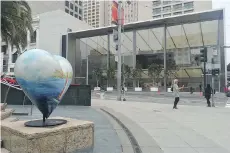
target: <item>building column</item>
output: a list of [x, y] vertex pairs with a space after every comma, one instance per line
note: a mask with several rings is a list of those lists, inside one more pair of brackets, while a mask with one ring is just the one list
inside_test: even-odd
[[[30, 48], [30, 40], [31, 42], [30, 37], [31, 39], [30, 35], [30, 31], [28, 29], [27, 34], [27, 45], [26, 50], [29, 50]], [[21, 52], [22, 54], [22, 49]]]
[[165, 24], [163, 30], [164, 28], [164, 34], [163, 39], [164, 37], [164, 43], [163, 41], [164, 45], [164, 91], [168, 92], [167, 91], [167, 63], [166, 65], [167, 60], [166, 47], [166, 42], [167, 44], [166, 39], [166, 30], [167, 28]]
[[218, 22], [218, 31], [217, 48], [220, 61], [219, 64], [220, 62], [220, 91], [223, 92], [224, 90], [224, 88], [227, 83], [227, 66], [225, 62], [227, 57], [225, 56], [226, 52], [225, 54], [225, 48], [223, 47], [225, 42], [224, 27], [224, 17], [223, 19], [219, 19]]
[[7, 48], [8, 55], [8, 59], [7, 72], [10, 72], [10, 65], [12, 65], [12, 47], [10, 43]]
[[110, 67], [110, 36], [108, 33], [107, 38], [107, 46], [108, 44], [107, 49], [107, 71]]
[[40, 31], [38, 27], [36, 30], [36, 49], [39, 49], [39, 33]]
[[[133, 33], [133, 65], [132, 66], [134, 70], [136, 67], [136, 51], [137, 53], [136, 48], [136, 30], [134, 30]], [[136, 86], [136, 82], [137, 81], [133, 80], [133, 85], [134, 89]]]
[[67, 39], [66, 50], [66, 58], [70, 63], [73, 69], [73, 76], [72, 83], [74, 84], [76, 83], [76, 79], [78, 79], [75, 77], [80, 77], [81, 60], [81, 56], [80, 43], [80, 39], [75, 39], [75, 37], [71, 37], [68, 33], [67, 35]]

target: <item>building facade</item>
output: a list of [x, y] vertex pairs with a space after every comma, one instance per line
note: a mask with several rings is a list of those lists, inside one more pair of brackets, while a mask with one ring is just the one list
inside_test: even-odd
[[159, 0], [155, 0], [153, 1], [152, 2], [152, 9], [153, 7], [152, 14], [154, 19], [159, 18], [169, 17], [171, 16], [184, 14], [201, 11], [208, 10], [212, 9], [212, 2], [211, 0], [201, 1], [196, 1], [192, 0], [192, 1], [185, 0], [181, 1], [175, 0], [169, 0], [165, 1]]
[[57, 55], [61, 55], [62, 47], [62, 35], [65, 34], [70, 31], [75, 31], [93, 28], [86, 23], [82, 21], [77, 19], [73, 16], [68, 14], [61, 10], [54, 10], [56, 11], [52, 11], [39, 14], [33, 16], [33, 21], [32, 26], [34, 31], [33, 33], [33, 37], [30, 37], [30, 36], [29, 32], [27, 37], [28, 39], [27, 47], [23, 50], [19, 51], [15, 48], [11, 48], [10, 46], [6, 47], [7, 46], [2, 43], [2, 50], [1, 59], [3, 59], [1, 62], [1, 72], [5, 72], [8, 75], [14, 75], [14, 65], [18, 56], [19, 52], [23, 52], [30, 49], [34, 49], [37, 48], [45, 50], [53, 54]]
[[56, 10], [60, 10], [64, 11], [69, 14], [80, 20], [83, 20], [83, 9], [82, 0], [75, 0], [77, 1], [70, 0], [67, 0], [63, 1], [28, 1], [29, 6], [31, 7], [32, 13], [34, 15], [41, 14], [47, 12], [53, 11]]
[[[150, 90], [144, 87], [147, 84], [153, 84], [153, 81], [148, 74], [148, 69], [151, 64], [157, 61], [163, 68], [159, 72], [159, 78], [154, 81], [160, 89], [162, 91], [171, 86], [172, 80], [176, 78], [180, 80], [180, 85], [186, 85], [184, 91], [189, 91], [190, 87], [194, 87], [195, 91], [199, 91], [199, 84], [204, 80], [203, 76], [204, 70], [202, 61], [200, 59], [200, 50], [206, 47], [208, 52], [207, 57], [208, 59], [206, 65], [206, 84], [212, 84], [212, 78], [211, 71], [214, 67], [220, 69], [220, 74], [214, 78], [214, 88], [218, 91], [223, 91], [226, 81], [226, 74], [225, 51], [223, 47], [225, 43], [225, 34], [223, 26], [224, 21], [223, 10], [210, 10], [199, 12], [179, 15], [174, 17], [154, 19], [140, 22], [130, 23], [123, 26], [125, 30], [121, 35], [121, 47], [122, 63], [132, 69], [134, 69], [137, 65], [142, 68], [143, 72], [141, 78], [139, 79], [140, 85], [144, 90]], [[108, 27], [69, 33], [68, 36], [67, 52], [66, 56], [72, 65], [74, 70], [75, 77], [87, 78], [87, 76], [91, 86], [97, 84], [91, 71], [96, 68], [101, 68], [105, 72], [112, 65], [117, 65], [117, 59], [116, 42], [113, 41], [113, 26], [108, 26]], [[138, 85], [132, 82], [136, 79], [131, 77], [125, 80], [127, 87], [132, 88]], [[88, 56], [88, 68], [80, 63], [86, 59], [85, 55], [86, 51]], [[106, 86], [106, 73], [100, 83], [102, 86]], [[112, 85], [116, 86], [116, 74]], [[79, 80], [75, 79], [73, 83], [79, 83]], [[78, 50], [78, 52], [72, 52], [72, 50]], [[213, 58], [214, 64], [211, 62]], [[91, 70], [87, 74], [87, 70]], [[85, 80], [80, 83], [85, 83]]]
[[[84, 19], [88, 24], [94, 27], [100, 27], [107, 26], [111, 25], [111, 16], [112, 14], [111, 9], [112, 5], [112, 1], [104, 1], [90, 0], [86, 0], [88, 1], [83, 1]], [[131, 1], [124, 1], [122, 2], [122, 6], [124, 10], [124, 23], [128, 23], [133, 22], [147, 20], [152, 18], [152, 13], [151, 9], [146, 9], [145, 10], [146, 6], [151, 6], [151, 1], [142, 1], [135, 0]]]

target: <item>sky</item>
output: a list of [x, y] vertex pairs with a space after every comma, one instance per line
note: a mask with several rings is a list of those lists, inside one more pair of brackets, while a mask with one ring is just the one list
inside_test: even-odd
[[[212, 0], [212, 5], [214, 10], [215, 9], [224, 8], [225, 10], [225, 17], [224, 15], [225, 23], [225, 44], [226, 46], [230, 46], [230, 0]], [[226, 49], [226, 64], [230, 63], [230, 48], [228, 49]]]

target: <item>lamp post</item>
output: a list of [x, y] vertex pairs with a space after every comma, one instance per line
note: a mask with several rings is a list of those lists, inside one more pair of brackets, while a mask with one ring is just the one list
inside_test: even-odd
[[121, 18], [122, 14], [121, 9], [122, 1], [118, 1], [118, 43], [117, 41], [118, 48], [117, 52], [118, 58], [117, 75], [117, 100], [120, 101], [121, 101], [121, 25], [122, 27], [121, 23], [122, 24], [121, 20], [122, 16]]

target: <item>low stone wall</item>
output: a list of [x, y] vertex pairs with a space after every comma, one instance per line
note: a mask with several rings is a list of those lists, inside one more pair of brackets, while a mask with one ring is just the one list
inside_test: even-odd
[[[89, 85], [70, 85], [70, 86], [59, 105], [74, 105], [87, 106], [91, 106], [91, 90]], [[14, 88], [10, 88], [7, 98], [6, 103], [10, 105], [23, 105], [24, 96], [25, 96], [24, 92], [20, 90], [18, 90]], [[1, 84], [1, 101], [3, 102], [5, 98], [8, 87], [7, 85], [3, 84]], [[31, 105], [31, 101], [26, 97], [25, 98], [24, 104], [27, 105]]]
[[1, 129], [1, 137], [3, 141], [3, 147], [10, 151], [12, 153], [65, 153], [86, 152], [90, 152], [93, 150], [94, 142], [94, 124], [91, 122], [59, 117], [55, 117], [55, 118], [67, 120], [67, 123], [59, 126], [52, 127], [47, 127], [43, 128], [25, 127], [24, 124], [27, 121], [20, 121], [12, 122], [6, 121], [2, 122]]

